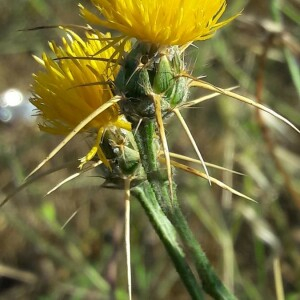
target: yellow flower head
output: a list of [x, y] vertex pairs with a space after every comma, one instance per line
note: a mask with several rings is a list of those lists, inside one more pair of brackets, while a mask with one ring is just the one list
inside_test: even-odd
[[[87, 40], [85, 41], [73, 32], [67, 29], [68, 34], [67, 37], [62, 39], [63, 46], [59, 47], [53, 42], [49, 43], [51, 49], [55, 56], [54, 60], [44, 53], [41, 58], [34, 58], [43, 66], [44, 70], [34, 74], [34, 82], [32, 86], [33, 95], [30, 100], [37, 109], [37, 115], [41, 117], [40, 129], [49, 133], [65, 135], [69, 133], [82, 121], [98, 108], [110, 100], [113, 96], [110, 86], [106, 83], [109, 79], [113, 80], [118, 71], [118, 67], [110, 68], [108, 64], [113, 54], [118, 59], [115, 48], [109, 47], [106, 40], [110, 38], [110, 34], [104, 35], [98, 32], [86, 33]], [[98, 133], [98, 137], [92, 150], [82, 162], [89, 160], [98, 152], [98, 155], [103, 162], [108, 165], [104, 155], [99, 147], [99, 141], [104, 130], [109, 126], [113, 126], [130, 130], [130, 123], [126, 121], [120, 113], [119, 106], [116, 104], [105, 110], [86, 125], [83, 129]], [[105, 51], [99, 51], [105, 47]]]
[[162, 46], [183, 45], [198, 40], [204, 40], [210, 38], [215, 32], [219, 28], [230, 22], [233, 18], [227, 20], [222, 22], [218, 22], [225, 10], [226, 6], [226, 0], [91, 0], [96, 7], [100, 12], [103, 18], [98, 17], [81, 6], [81, 12], [88, 21], [120, 32], [126, 36], [135, 38], [141, 41]]
[[[86, 117], [103, 104], [112, 98], [112, 92], [108, 84], [100, 84], [106, 82], [110, 79], [114, 79], [118, 69], [110, 70], [106, 61], [95, 60], [101, 58], [109, 60], [116, 49], [109, 48], [94, 57], [90, 57], [99, 51], [108, 44], [102, 40], [104, 37], [101, 33], [87, 33], [87, 42], [82, 39], [72, 31], [68, 31], [67, 39], [63, 38], [63, 46], [59, 47], [53, 42], [49, 43], [50, 47], [56, 58], [66, 58], [68, 59], [54, 60], [44, 53], [42, 59], [35, 57], [36, 60], [43, 66], [45, 70], [34, 74], [33, 93], [31, 100], [32, 104], [38, 108], [38, 115], [42, 117], [42, 123], [39, 125], [41, 130], [56, 134], [67, 134]], [[106, 126], [111, 125], [128, 128], [128, 124], [125, 123], [120, 115], [118, 105], [116, 104], [106, 110], [88, 124], [85, 129], [99, 129]], [[108, 38], [111, 36], [107, 35], [105, 37]]]

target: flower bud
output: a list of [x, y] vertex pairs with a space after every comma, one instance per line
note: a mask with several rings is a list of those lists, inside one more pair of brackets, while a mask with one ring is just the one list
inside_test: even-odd
[[124, 60], [123, 65], [120, 70], [116, 80], [117, 91], [126, 97], [120, 104], [122, 112], [132, 124], [137, 124], [141, 118], [155, 118], [156, 114], [155, 107], [153, 100], [153, 93], [157, 94], [161, 96], [161, 104], [162, 116], [170, 115], [171, 110], [186, 100], [188, 93], [188, 89], [187, 78], [179, 76], [183, 71], [183, 64], [178, 47], [170, 47], [160, 52], [149, 45], [144, 43], [137, 43], [136, 45]]

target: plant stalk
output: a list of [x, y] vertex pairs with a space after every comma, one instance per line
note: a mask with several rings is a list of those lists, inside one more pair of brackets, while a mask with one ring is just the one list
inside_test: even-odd
[[135, 196], [142, 206], [155, 230], [163, 244], [169, 255], [177, 271], [180, 276], [182, 281], [190, 295], [193, 300], [203, 300], [204, 298], [202, 289], [186, 261], [183, 251], [179, 245], [176, 239], [176, 232], [173, 226], [163, 212], [158, 204], [154, 193], [149, 183], [145, 182], [131, 190], [132, 194]]
[[205, 254], [190, 228], [182, 212], [177, 200], [176, 193], [176, 186], [173, 182], [173, 198], [171, 199], [169, 191], [170, 189], [165, 170], [160, 167], [157, 157], [158, 149], [159, 146], [155, 131], [156, 127], [155, 120], [146, 119], [142, 121], [136, 131], [135, 138], [140, 154], [140, 158], [148, 180], [150, 184], [156, 200], [161, 209], [170, 222], [171, 222], [182, 241], [184, 246], [191, 255], [197, 271], [201, 279], [203, 288], [205, 292], [217, 300], [236, 300], [235, 296], [230, 293], [216, 274]]

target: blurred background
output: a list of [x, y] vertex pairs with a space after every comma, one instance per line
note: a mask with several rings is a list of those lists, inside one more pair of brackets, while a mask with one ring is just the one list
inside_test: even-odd
[[[275, 284], [274, 275], [282, 278], [285, 300], [300, 300], [300, 137], [285, 124], [266, 114], [259, 114], [251, 107], [223, 96], [203, 103], [196, 108], [186, 109], [183, 113], [205, 160], [243, 173], [243, 176], [212, 170], [210, 174], [257, 201], [253, 203], [235, 196], [214, 186], [210, 187], [206, 181], [177, 171], [178, 194], [185, 214], [198, 239], [221, 278], [235, 293], [239, 299], [284, 299], [278, 291], [279, 281]], [[89, 142], [84, 135], [77, 137], [46, 165], [32, 182], [13, 196], [0, 210], [0, 299], [127, 299], [124, 235], [124, 211], [123, 192], [101, 188], [103, 181], [95, 172], [87, 173], [66, 184], [50, 195], [45, 197], [47, 192], [62, 180], [76, 172], [77, 160], [87, 153]], [[227, 17], [243, 9], [240, 16], [211, 39], [191, 46], [185, 57], [188, 69], [196, 76], [206, 76], [205, 80], [223, 88], [238, 86], [237, 92], [267, 105], [287, 118], [300, 128], [300, 30], [300, 0], [248, 0], [235, 0], [228, 3]], [[24, 31], [19, 30], [37, 26], [61, 24], [85, 24], [79, 14], [76, 1], [16, 0], [0, 0], [0, 7], [0, 66], [0, 201], [15, 191], [22, 183], [27, 174], [61, 141], [61, 137], [52, 136], [39, 132], [29, 101], [32, 75], [39, 67], [32, 57], [48, 50], [47, 41], [54, 40], [59, 44], [62, 33], [55, 29]], [[189, 299], [185, 290], [164, 249], [138, 203], [133, 199], [131, 203], [131, 243], [134, 299]], [[167, 127], [169, 144], [174, 152], [195, 157], [193, 150], [178, 122], [173, 119]], [[205, 95], [208, 91], [194, 90], [191, 99]], [[90, 6], [86, 0], [81, 4]]]

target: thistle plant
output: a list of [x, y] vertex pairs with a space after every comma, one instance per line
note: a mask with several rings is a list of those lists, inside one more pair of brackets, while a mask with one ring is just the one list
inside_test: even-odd
[[[95, 9], [92, 13], [80, 4], [81, 15], [90, 23], [85, 29], [85, 38], [80, 37], [69, 26], [61, 26], [67, 37], [62, 39], [62, 46], [57, 46], [54, 42], [48, 43], [56, 58], [51, 58], [45, 54], [36, 60], [42, 65], [43, 70], [34, 75], [33, 94], [31, 101], [37, 108], [36, 113], [40, 118], [39, 129], [50, 133], [65, 135], [64, 139], [30, 175], [37, 171], [77, 134], [84, 131], [89, 133], [92, 139], [91, 150], [80, 159], [78, 175], [94, 167], [105, 179], [104, 187], [110, 185], [125, 190], [126, 212], [126, 240], [129, 296], [131, 300], [129, 209], [131, 195], [138, 200], [160, 238], [189, 294], [192, 299], [204, 299], [204, 293], [208, 294], [214, 299], [236, 299], [224, 285], [214, 270], [190, 228], [181, 208], [177, 195], [174, 169], [178, 168], [207, 180], [208, 184], [216, 184], [242, 197], [251, 199], [209, 175], [208, 165], [204, 160], [180, 112], [184, 108], [194, 106], [222, 94], [236, 100], [256, 107], [278, 118], [299, 132], [297, 128], [283, 117], [266, 107], [229, 89], [223, 89], [191, 75], [184, 62], [184, 54], [189, 45], [196, 41], [209, 39], [218, 30], [233, 20], [237, 15], [221, 21], [222, 16], [226, 8], [226, 0], [207, 1], [186, 0], [158, 1], [92, 0]], [[178, 154], [170, 152], [164, 124], [173, 117], [177, 118], [183, 127], [198, 157], [197, 162], [202, 163], [202, 170], [197, 170], [177, 161]], [[192, 88], [206, 89], [211, 93], [206, 96], [196, 99], [189, 99]], [[93, 27], [98, 25], [119, 32], [114, 37], [111, 33], [104, 34]], [[183, 157], [186, 161], [190, 158]]]

